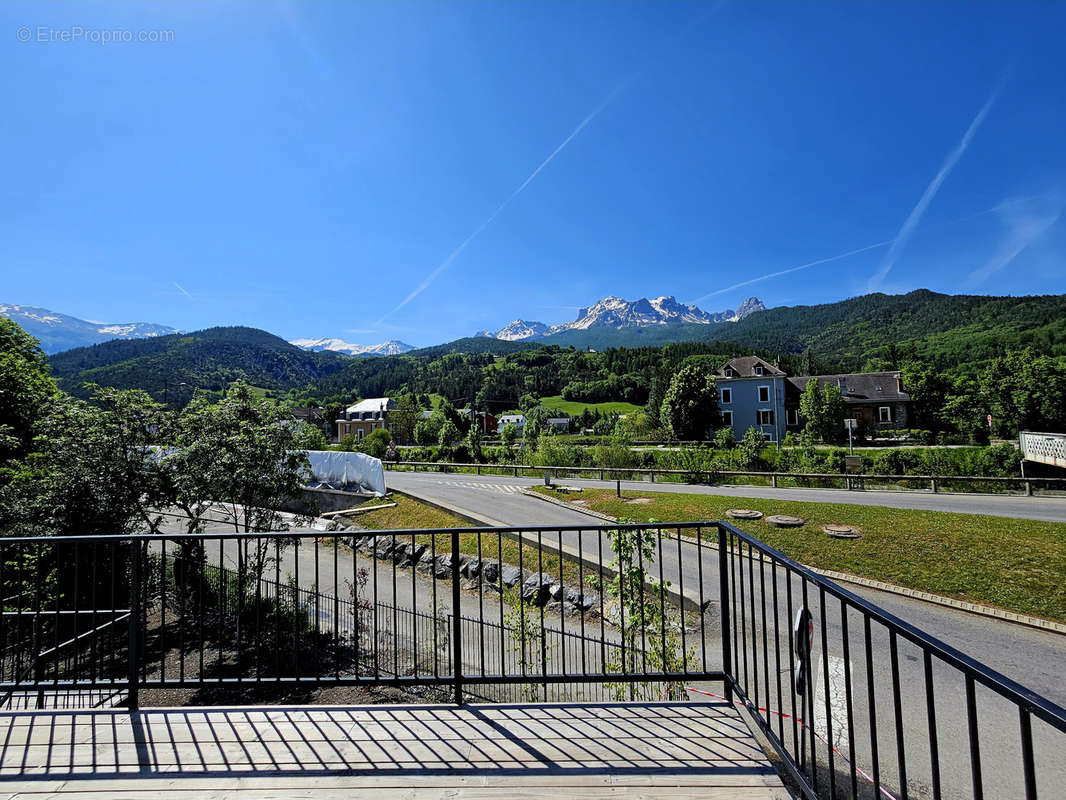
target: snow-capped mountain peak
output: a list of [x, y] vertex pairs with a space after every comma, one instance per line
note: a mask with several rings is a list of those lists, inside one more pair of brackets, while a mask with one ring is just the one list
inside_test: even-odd
[[546, 335], [552, 331], [548, 326], [540, 322], [516, 319], [495, 334], [495, 338], [510, 341], [517, 341]]
[[760, 299], [752, 297], [744, 301], [736, 311], [729, 309], [719, 312], [706, 312], [693, 305], [685, 305], [672, 296], [665, 295], [649, 300], [645, 297], [631, 302], [613, 295], [602, 299], [590, 307], [580, 308], [575, 321], [549, 327], [539, 322], [524, 320], [516, 320], [493, 335], [490, 331], [481, 331], [478, 335], [486, 335], [511, 341], [530, 339], [571, 330], [587, 330], [591, 328], [608, 327], [617, 329], [629, 327], [646, 327], [679, 323], [700, 324], [710, 324], [739, 321], [750, 314], [765, 308]]
[[43, 350], [50, 354], [77, 347], [100, 343], [112, 339], [148, 338], [181, 332], [166, 326], [144, 322], [116, 324], [89, 321], [39, 307], [14, 304], [0, 304], [0, 315], [12, 319], [25, 330], [40, 341]]
[[338, 338], [304, 338], [290, 341], [289, 343], [306, 350], [317, 352], [328, 350], [353, 355], [367, 355], [382, 356], [403, 354], [416, 348], [397, 340], [391, 340], [373, 345], [361, 345], [347, 342]]

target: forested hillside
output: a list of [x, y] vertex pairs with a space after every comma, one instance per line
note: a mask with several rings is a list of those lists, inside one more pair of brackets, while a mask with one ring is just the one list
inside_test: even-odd
[[[390, 357], [369, 358], [303, 351], [264, 331], [236, 326], [150, 339], [109, 342], [51, 356], [52, 370], [66, 390], [82, 395], [85, 381], [123, 388], [143, 388], [160, 397], [165, 382], [218, 391], [237, 379], [295, 398], [340, 404], [355, 398], [407, 393], [441, 395], [461, 405], [473, 403], [498, 411], [517, 407], [523, 396], [562, 396], [565, 400], [592, 403], [620, 401], [655, 405], [672, 372], [688, 358], [714, 368], [732, 356], [756, 353], [795, 375], [894, 368], [913, 360], [943, 376], [975, 375], [1002, 354], [1031, 346], [1035, 353], [1066, 359], [1066, 296], [1007, 298], [944, 295], [922, 290], [899, 296], [875, 294], [831, 304], [768, 309], [735, 323], [570, 333], [596, 342], [590, 347], [560, 346], [547, 341], [515, 343], [478, 336]], [[624, 334], [634, 342], [678, 335], [703, 339], [634, 347], [600, 347], [599, 337]]]
[[341, 369], [352, 359], [332, 352], [316, 353], [302, 350], [265, 331], [244, 327], [219, 327], [187, 334], [177, 334], [149, 339], [117, 340], [58, 353], [49, 358], [51, 369], [63, 389], [77, 396], [86, 396], [85, 382], [120, 388], [141, 388], [161, 398], [165, 382], [172, 387], [183, 382], [189, 386], [218, 392], [238, 379], [256, 386], [282, 391], [297, 387], [303, 390]]

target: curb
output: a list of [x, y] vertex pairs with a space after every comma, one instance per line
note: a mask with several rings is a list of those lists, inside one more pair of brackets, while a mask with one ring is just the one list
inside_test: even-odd
[[[886, 582], [808, 566], [813, 572], [838, 582], [852, 584], [929, 603], [935, 605], [1062, 635], [1066, 635], [1066, 624], [1056, 622], [993, 607], [913, 589]], [[569, 503], [531, 491], [523, 490], [521, 494], [584, 513], [609, 522], [617, 523], [618, 519], [609, 515], [587, 509], [576, 508]]]

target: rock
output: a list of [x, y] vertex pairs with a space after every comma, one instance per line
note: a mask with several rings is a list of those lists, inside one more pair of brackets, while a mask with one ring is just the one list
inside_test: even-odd
[[462, 576], [472, 579], [476, 578], [479, 574], [481, 569], [481, 563], [480, 559], [474, 557], [464, 561], [460, 570]]
[[332, 520], [326, 524], [325, 529], [326, 531], [333, 532], [339, 530], [341, 526], [337, 521]]
[[550, 584], [543, 584], [530, 586], [528, 582], [524, 585], [522, 597], [526, 602], [538, 607], [546, 605], [550, 597]]
[[488, 561], [483, 563], [481, 569], [483, 580], [493, 584], [498, 581], [500, 574], [500, 570], [499, 563]]
[[439, 579], [450, 578], [452, 575], [452, 559], [450, 554], [440, 554], [437, 557], [433, 567], [433, 576]]
[[522, 577], [521, 572], [517, 567], [506, 565], [501, 568], [500, 575], [500, 579], [504, 586], [512, 587], [519, 583]]
[[523, 584], [526, 589], [541, 586], [551, 587], [554, 583], [554, 578], [545, 573], [533, 573], [527, 577]]
[[397, 547], [398, 543], [394, 537], [379, 537], [377, 540], [375, 550], [377, 557], [382, 559], [389, 558]]

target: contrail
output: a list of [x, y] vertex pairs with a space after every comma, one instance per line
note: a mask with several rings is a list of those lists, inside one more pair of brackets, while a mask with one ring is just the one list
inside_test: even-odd
[[849, 251], [844, 253], [810, 262], [797, 266], [778, 271], [740, 282], [724, 288], [716, 290], [694, 300], [692, 304], [698, 304], [712, 297], [749, 285], [823, 264], [847, 258], [874, 249], [890, 245], [894, 241], [889, 239]]
[[378, 325], [387, 317], [397, 312], [431, 285], [436, 278], [453, 263], [472, 241], [478, 237], [513, 200], [525, 190], [540, 172], [544, 170], [565, 147], [575, 138], [613, 101], [617, 95], [635, 79], [636, 75], [621, 83], [573, 129], [570, 133], [473, 232], [469, 235], [408, 295], [394, 308], [382, 316], [377, 322]]
[[912, 235], [929, 205], [952, 170], [967, 149], [980, 126], [997, 99], [1003, 84], [1002, 78], [968, 127], [959, 143], [949, 153], [938, 171], [928, 185], [917, 203], [903, 223], [878, 269], [868, 281], [868, 291], [872, 292], [878, 290]]
[[172, 281], [172, 284], [182, 293], [191, 299], [195, 299], [187, 290], [178, 283], [176, 281]]

